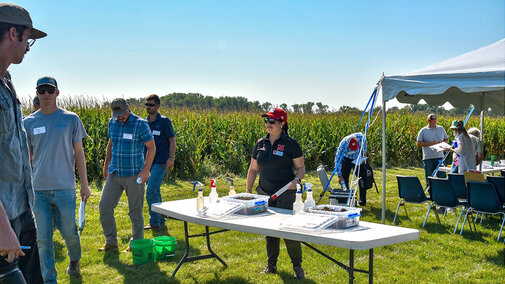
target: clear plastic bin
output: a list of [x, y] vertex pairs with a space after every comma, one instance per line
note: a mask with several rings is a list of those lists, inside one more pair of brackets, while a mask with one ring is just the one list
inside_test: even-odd
[[267, 211], [268, 205], [269, 196], [255, 194], [247, 193], [240, 193], [235, 195], [229, 196], [222, 196], [226, 201], [235, 202], [244, 205], [241, 209], [235, 212], [236, 214], [251, 215]]
[[210, 203], [206, 205], [196, 213], [200, 216], [215, 218], [219, 219], [234, 213], [241, 209], [244, 205], [239, 203], [234, 202], [230, 202], [221, 198], [219, 198], [216, 202]]
[[328, 227], [331, 228], [340, 229], [347, 228], [359, 225], [359, 221], [362, 209], [363, 208], [358, 208], [342, 206], [334, 205], [317, 205], [317, 206], [307, 209], [308, 212], [318, 214], [337, 216], [337, 221]]
[[280, 223], [280, 227], [285, 229], [294, 230], [307, 230], [311, 231], [324, 229], [330, 226], [336, 222], [338, 218], [337, 216], [326, 214], [320, 214], [304, 212], [301, 212], [290, 217], [285, 219]]

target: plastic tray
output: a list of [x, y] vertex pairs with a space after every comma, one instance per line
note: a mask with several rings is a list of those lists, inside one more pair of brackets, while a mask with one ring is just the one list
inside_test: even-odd
[[324, 229], [328, 227], [337, 221], [338, 217], [333, 215], [325, 214], [318, 214], [305, 212], [301, 212], [294, 215], [284, 220], [280, 223], [280, 227], [283, 228], [291, 229], [312, 230], [310, 231]]
[[[342, 206], [332, 205], [318, 205], [314, 207], [307, 209], [308, 212], [316, 214], [336, 216], [338, 220], [328, 228], [333, 228], [338, 229], [347, 228], [359, 225], [359, 221], [362, 209], [363, 208], [358, 208]], [[325, 210], [319, 210], [318, 209], [327, 208], [333, 211]], [[343, 208], [347, 211], [340, 212]]]
[[[235, 213], [239, 214], [250, 215], [267, 211], [268, 205], [269, 196], [255, 194], [247, 193], [240, 193], [235, 195], [229, 196], [222, 196], [226, 201], [235, 202], [243, 205], [243, 207]], [[254, 198], [249, 200], [242, 200], [237, 198], [243, 197]]]
[[230, 202], [219, 198], [216, 202], [210, 203], [206, 205], [201, 209], [197, 211], [198, 215], [203, 217], [220, 218], [227, 216], [236, 212], [242, 208], [243, 204], [238, 203], [234, 202]]

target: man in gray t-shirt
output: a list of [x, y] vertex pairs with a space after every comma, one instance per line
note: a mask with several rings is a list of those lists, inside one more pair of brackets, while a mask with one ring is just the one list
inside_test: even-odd
[[[444, 128], [437, 125], [437, 118], [435, 114], [429, 114], [427, 118], [428, 125], [422, 128], [419, 132], [417, 138], [417, 146], [422, 147], [423, 157], [423, 161], [425, 172], [426, 183], [428, 183], [428, 177], [432, 175], [445, 153], [439, 152], [428, 147], [442, 142], [448, 142], [448, 136]], [[437, 177], [444, 177], [445, 173], [437, 172]]]
[[85, 158], [82, 146], [82, 141], [87, 135], [80, 119], [75, 113], [57, 107], [56, 99], [59, 94], [56, 80], [51, 77], [42, 77], [37, 82], [37, 95], [40, 100], [40, 110], [27, 116], [23, 121], [27, 134], [28, 143], [32, 159], [33, 177], [33, 185], [35, 192], [35, 199], [34, 212], [38, 229], [37, 235], [42, 273], [45, 282], [56, 282], [57, 278], [54, 255], [53, 240], [53, 221], [59, 230], [66, 243], [70, 262], [66, 272], [71, 275], [79, 275], [79, 261], [81, 257], [81, 250], [80, 241], [75, 221], [76, 197], [75, 168], [77, 167], [81, 183], [80, 199], [84, 201], [89, 197], [91, 193], [88, 187]]

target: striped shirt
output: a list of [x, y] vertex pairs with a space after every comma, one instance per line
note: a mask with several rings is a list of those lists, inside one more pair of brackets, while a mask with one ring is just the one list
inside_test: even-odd
[[109, 167], [109, 174], [115, 172], [117, 176], [125, 177], [138, 175], [143, 168], [145, 163], [144, 156], [144, 151], [145, 143], [153, 139], [153, 136], [148, 125], [147, 121], [131, 113], [127, 121], [124, 123], [119, 122], [116, 118], [111, 118], [109, 122], [108, 131], [108, 137], [112, 140], [111, 161]]
[[[354, 133], [343, 138], [340, 143], [335, 156], [335, 167], [337, 167], [337, 164], [341, 156], [351, 159], [355, 163], [362, 145], [364, 136], [361, 132], [357, 132], [359, 133]], [[349, 141], [354, 134], [358, 144], [357, 150], [351, 150], [348, 146]], [[342, 162], [338, 165], [337, 172], [338, 176], [342, 176]], [[367, 151], [366, 138], [365, 141], [362, 157]], [[366, 160], [362, 158], [360, 161], [360, 164]]]

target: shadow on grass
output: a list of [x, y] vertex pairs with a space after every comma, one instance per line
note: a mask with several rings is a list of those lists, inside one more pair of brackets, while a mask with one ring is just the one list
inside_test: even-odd
[[[498, 251], [497, 255], [492, 257], [487, 257], [487, 260], [497, 265], [501, 266], [505, 266], [505, 244], [503, 249]], [[499, 240], [502, 242], [504, 241]]]
[[[373, 207], [374, 208], [370, 208], [368, 211], [376, 217], [374, 217], [379, 223], [382, 219], [382, 208], [380, 207], [377, 208]], [[392, 223], [392, 222], [394, 218], [395, 212], [392, 211], [386, 208], [385, 213], [385, 220], [388, 221]], [[399, 211], [399, 215], [397, 218], [397, 225], [398, 223], [398, 218], [400, 217], [400, 213]], [[403, 217], [408, 219], [407, 217], [403, 216]], [[401, 207], [400, 210], [402, 210]]]
[[[214, 279], [204, 282], [207, 283], [215, 284], [220, 283], [231, 283], [250, 284], [255, 283], [257, 282], [252, 282], [240, 277], [229, 277], [231, 278], [221, 279]], [[217, 273], [215, 273], [215, 277], [218, 278]], [[194, 278], [195, 282], [198, 282], [198, 280]]]
[[120, 252], [117, 250], [110, 251], [105, 251], [103, 259], [104, 263], [112, 268], [116, 269], [119, 273], [123, 275], [124, 279], [124, 283], [141, 283], [147, 279], [159, 283], [179, 283], [181, 282], [168, 276], [166, 272], [160, 270], [157, 263], [150, 263], [139, 265], [131, 265], [123, 263], [119, 260], [119, 254], [124, 252]]
[[284, 283], [316, 283], [315, 281], [308, 279], [310, 278], [302, 279], [296, 279], [292, 271], [282, 271], [278, 272], [278, 274], [281, 278]]

